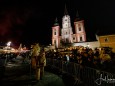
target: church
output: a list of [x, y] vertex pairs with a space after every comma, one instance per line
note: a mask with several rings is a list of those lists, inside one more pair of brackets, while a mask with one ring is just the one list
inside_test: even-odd
[[71, 19], [68, 13], [66, 6], [65, 7], [64, 17], [63, 15], [62, 19], [62, 26], [61, 28], [58, 22], [57, 17], [52, 28], [52, 45], [56, 47], [54, 48], [60, 48], [62, 42], [66, 43], [70, 43], [75, 45], [81, 43], [83, 45], [84, 42], [86, 46], [89, 45], [87, 41], [86, 43], [87, 39], [86, 38], [86, 33], [84, 25], [84, 20], [80, 20], [79, 15], [78, 17], [78, 12], [75, 20], [74, 22], [73, 20], [74, 26], [74, 28], [72, 28], [71, 21]]

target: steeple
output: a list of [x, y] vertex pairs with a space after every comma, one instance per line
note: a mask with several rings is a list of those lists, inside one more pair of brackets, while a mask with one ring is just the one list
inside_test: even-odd
[[54, 23], [54, 26], [58, 26], [59, 24], [57, 18], [57, 16]]
[[67, 8], [65, 3], [65, 6], [64, 15], [68, 15], [68, 13]]
[[78, 12], [78, 10], [76, 14], [75, 22], [80, 20], [80, 18]]

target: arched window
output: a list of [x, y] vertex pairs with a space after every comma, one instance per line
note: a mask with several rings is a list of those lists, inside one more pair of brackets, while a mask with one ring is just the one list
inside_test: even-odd
[[56, 31], [55, 30], [54, 35], [56, 35]]
[[79, 31], [81, 31], [81, 27], [79, 27]]
[[67, 36], [67, 31], [66, 34]]
[[80, 41], [83, 41], [82, 38], [83, 37], [80, 37]]
[[78, 30], [81, 31], [81, 24], [78, 24]]
[[56, 29], [54, 29], [54, 35], [56, 35]]

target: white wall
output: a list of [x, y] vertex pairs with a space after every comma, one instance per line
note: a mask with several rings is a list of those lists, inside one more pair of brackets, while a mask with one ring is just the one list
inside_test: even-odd
[[97, 47], [100, 47], [100, 43], [98, 41], [95, 41], [91, 42], [87, 42], [77, 43], [73, 43], [73, 46], [81, 46], [88, 47], [94, 49]]

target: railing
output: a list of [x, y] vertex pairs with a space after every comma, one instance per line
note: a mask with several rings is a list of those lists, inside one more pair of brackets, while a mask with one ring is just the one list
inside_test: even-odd
[[56, 67], [58, 68], [63, 72], [64, 72], [68, 73], [77, 78], [82, 82], [83, 82], [85, 86], [115, 86], [115, 74], [113, 74], [103, 71], [99, 70], [84, 66], [82, 66], [76, 63], [72, 62], [68, 62], [60, 60], [55, 59], [47, 58], [47, 65], [51, 65]]

